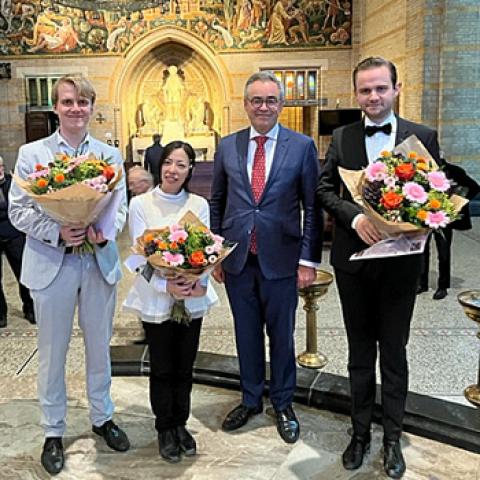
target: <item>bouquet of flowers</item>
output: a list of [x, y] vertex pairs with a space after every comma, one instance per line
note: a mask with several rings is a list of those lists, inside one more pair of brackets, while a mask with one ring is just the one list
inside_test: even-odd
[[[192, 212], [188, 211], [177, 224], [157, 229], [148, 229], [136, 240], [136, 244], [133, 248], [134, 253], [144, 256], [151, 267], [160, 272], [161, 276], [167, 279], [173, 279], [181, 277], [194, 282], [210, 272], [218, 265], [233, 251], [237, 244], [227, 241], [222, 237], [211, 232]], [[181, 323], [189, 323], [191, 318], [183, 299], [175, 299], [171, 313], [171, 318]]]
[[111, 199], [112, 191], [122, 176], [122, 170], [109, 164], [108, 159], [98, 158], [93, 154], [75, 157], [58, 153], [48, 165], [37, 164], [34, 171], [24, 180], [15, 175], [15, 182], [27, 192], [31, 198], [42, 207], [49, 216], [63, 225], [72, 224], [87, 226], [95, 222]]
[[431, 229], [443, 228], [459, 217], [458, 213], [468, 200], [452, 193], [453, 189], [452, 183], [438, 167], [428, 152], [418, 139], [412, 135], [391, 152], [382, 152], [381, 157], [361, 171], [352, 171], [339, 168], [340, 175], [355, 201], [363, 206], [365, 212], [385, 237], [395, 237], [402, 234], [426, 234]]

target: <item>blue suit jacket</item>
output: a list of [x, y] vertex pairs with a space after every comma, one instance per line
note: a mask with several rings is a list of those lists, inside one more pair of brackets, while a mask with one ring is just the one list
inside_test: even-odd
[[234, 274], [239, 274], [245, 266], [249, 249], [251, 233], [256, 228], [258, 259], [260, 268], [267, 279], [277, 279], [296, 275], [299, 259], [315, 262], [321, 261], [323, 218], [319, 209], [315, 207], [315, 190], [318, 177], [318, 164], [317, 153], [314, 143], [310, 138], [280, 126], [271, 169], [262, 195], [257, 205], [254, 200], [247, 172], [247, 156], [250, 129], [246, 129], [222, 139], [215, 155], [214, 174], [211, 199], [211, 229], [229, 240], [238, 242], [237, 248], [223, 264], [225, 271]]

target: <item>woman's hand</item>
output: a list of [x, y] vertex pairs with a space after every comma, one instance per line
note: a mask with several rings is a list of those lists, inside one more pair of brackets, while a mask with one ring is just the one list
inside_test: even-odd
[[176, 278], [167, 280], [167, 292], [171, 295], [178, 299], [184, 298], [190, 296], [192, 291], [192, 286], [193, 286], [192, 282], [187, 281], [184, 277], [178, 277]]
[[200, 281], [198, 281], [193, 284], [190, 295], [188, 296], [195, 297], [201, 297], [205, 295], [207, 290], [207, 288], [206, 287], [201, 285]]

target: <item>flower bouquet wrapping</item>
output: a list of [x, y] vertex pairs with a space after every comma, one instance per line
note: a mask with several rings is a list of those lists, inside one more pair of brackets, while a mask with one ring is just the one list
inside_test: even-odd
[[[363, 207], [365, 213], [387, 240], [389, 247], [381, 254], [381, 249], [372, 247], [379, 256], [388, 256], [399, 254], [422, 253], [428, 231], [443, 228], [458, 218], [460, 209], [469, 201], [462, 197], [453, 193], [453, 184], [439, 168], [436, 163], [416, 136], [412, 135], [396, 147], [393, 152], [382, 152], [381, 157], [361, 171], [355, 171], [339, 168], [340, 175], [355, 201]], [[364, 253], [359, 257], [368, 259], [376, 255], [369, 256]], [[408, 239], [416, 240], [408, 248]], [[417, 247], [419, 238], [423, 248]], [[391, 241], [392, 236], [396, 238], [395, 242]]]
[[77, 224], [84, 227], [96, 222], [104, 209], [110, 201], [113, 194], [113, 189], [122, 177], [122, 169], [109, 164], [108, 160], [99, 158], [92, 154], [74, 157], [58, 153], [48, 165], [37, 164], [34, 171], [25, 180], [15, 175], [15, 182], [28, 193], [31, 198], [52, 218], [63, 225]]
[[[214, 234], [189, 210], [177, 224], [155, 229], [147, 229], [136, 241], [132, 252], [144, 256], [151, 267], [159, 272], [164, 279], [174, 279], [180, 277], [193, 282], [208, 274], [218, 265], [233, 251], [237, 244], [228, 241], [218, 235]], [[171, 318], [181, 323], [189, 323], [191, 318], [183, 299], [175, 299], [171, 313]]]

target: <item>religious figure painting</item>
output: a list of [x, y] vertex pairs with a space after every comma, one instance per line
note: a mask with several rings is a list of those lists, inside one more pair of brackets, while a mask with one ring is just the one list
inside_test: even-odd
[[218, 51], [242, 49], [254, 49], [340, 47], [351, 47], [352, 4], [347, 0], [227, 0], [222, 2], [213, 0], [99, 0], [0, 0], [0, 55], [79, 54], [99, 53], [116, 54], [122, 53], [147, 33], [166, 26], [174, 26], [191, 32]]

